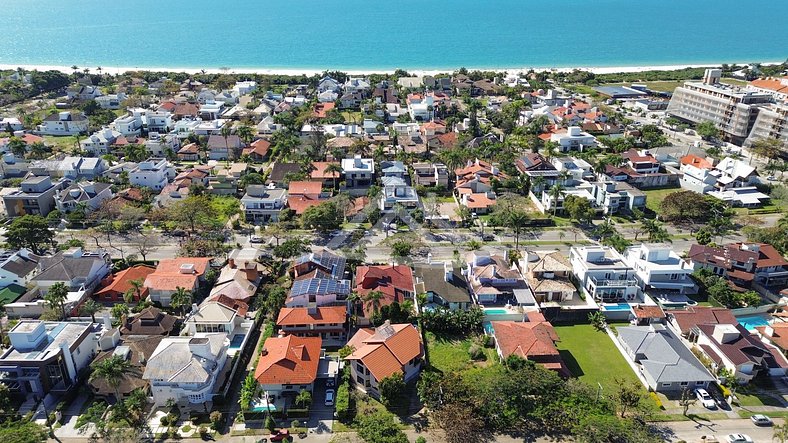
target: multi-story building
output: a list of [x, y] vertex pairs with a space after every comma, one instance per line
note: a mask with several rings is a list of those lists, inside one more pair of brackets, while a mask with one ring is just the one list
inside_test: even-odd
[[594, 147], [597, 143], [596, 138], [592, 135], [582, 131], [582, 128], [575, 126], [570, 126], [565, 133], [556, 133], [552, 134], [550, 140], [558, 144], [560, 152], [578, 151], [582, 151], [587, 148]]
[[258, 222], [275, 222], [279, 219], [279, 215], [287, 204], [287, 190], [283, 189], [270, 189], [263, 185], [249, 185], [246, 190], [246, 194], [242, 197], [241, 202], [244, 212], [247, 221]]
[[676, 88], [667, 109], [668, 114], [686, 121], [697, 124], [706, 121], [711, 121], [723, 132], [724, 138], [736, 144], [741, 144], [748, 138], [757, 118], [761, 106], [773, 102], [773, 94], [745, 89], [720, 82], [722, 71], [718, 69], [707, 69], [702, 82], [694, 81], [685, 82], [683, 86]]
[[93, 155], [99, 156], [104, 155], [109, 153], [113, 144], [121, 137], [121, 133], [110, 128], [103, 128], [79, 142], [81, 149]]
[[57, 191], [55, 197], [55, 202], [57, 207], [61, 212], [68, 213], [73, 211], [83, 205], [86, 213], [92, 212], [96, 209], [105, 201], [110, 199], [114, 196], [112, 192], [111, 185], [107, 183], [91, 182], [76, 182], [66, 189]]
[[375, 167], [374, 160], [370, 158], [363, 158], [357, 154], [354, 158], [342, 159], [341, 165], [346, 184], [350, 188], [360, 186], [367, 186], [371, 184], [375, 174]]
[[73, 113], [66, 111], [54, 113], [45, 118], [38, 128], [38, 132], [42, 135], [62, 136], [75, 135], [87, 132], [88, 128], [88, 119], [84, 114], [78, 113]]
[[415, 185], [425, 186], [436, 186], [446, 188], [448, 188], [449, 175], [447, 167], [440, 163], [413, 163]]
[[623, 254], [624, 262], [635, 270], [635, 275], [640, 284], [640, 288], [644, 291], [655, 296], [664, 293], [688, 294], [695, 293], [697, 288], [691, 277], [693, 267], [672, 250], [669, 246], [662, 244], [643, 244], [628, 248]]
[[284, 333], [304, 337], [321, 337], [325, 346], [342, 346], [347, 339], [348, 323], [347, 308], [343, 306], [327, 306], [319, 307], [311, 303], [308, 307], [284, 308], [280, 310], [276, 324]]
[[2, 196], [7, 216], [11, 218], [26, 215], [37, 215], [46, 216], [50, 212], [56, 208], [55, 199], [56, 192], [66, 186], [67, 181], [62, 179], [54, 184], [49, 176], [34, 176], [24, 180], [20, 185], [20, 189], [6, 194]]
[[639, 282], [635, 279], [636, 274], [633, 268], [625, 263], [622, 256], [614, 249], [606, 246], [585, 246], [570, 248], [570, 261], [575, 277], [578, 281], [585, 295], [592, 297], [596, 300], [605, 302], [634, 301], [639, 293]]
[[748, 288], [754, 282], [766, 287], [784, 287], [788, 282], [788, 262], [772, 245], [764, 243], [733, 243], [719, 247], [696, 245], [691, 245], [688, 256], [693, 269], [705, 268], [727, 279], [733, 284], [741, 288]]
[[164, 158], [158, 158], [152, 157], [138, 164], [138, 166], [129, 173], [129, 183], [133, 185], [150, 188], [159, 191], [166, 186], [170, 179], [175, 177], [175, 171], [171, 164]]

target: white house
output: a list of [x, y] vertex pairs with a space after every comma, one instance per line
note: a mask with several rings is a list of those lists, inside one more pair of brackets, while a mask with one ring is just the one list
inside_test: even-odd
[[51, 114], [47, 116], [38, 128], [38, 133], [43, 135], [62, 136], [75, 135], [87, 132], [88, 128], [88, 119], [83, 113], [74, 113], [66, 111]]
[[115, 119], [110, 126], [112, 128], [125, 136], [138, 136], [141, 134], [144, 124], [142, 116], [139, 112], [130, 112], [128, 115], [122, 116]]
[[152, 157], [138, 164], [136, 168], [129, 173], [129, 180], [130, 184], [143, 187], [147, 187], [159, 191], [167, 184], [170, 179], [175, 177], [175, 171], [171, 164], [165, 159]]
[[639, 293], [639, 286], [634, 269], [625, 263], [622, 256], [614, 249], [606, 246], [585, 246], [570, 248], [570, 262], [576, 279], [579, 283], [585, 296], [590, 296], [595, 300], [604, 302], [635, 301]]
[[25, 288], [38, 264], [39, 258], [30, 251], [26, 249], [21, 249], [17, 251], [11, 251], [5, 250], [0, 253], [0, 288], [5, 288], [12, 284], [19, 285]]
[[417, 121], [430, 121], [434, 116], [434, 98], [432, 95], [408, 94], [407, 101], [408, 111], [412, 120]]
[[226, 333], [199, 333], [194, 336], [168, 337], [163, 339], [148, 359], [142, 378], [150, 383], [151, 393], [155, 406], [163, 406], [169, 399], [174, 399], [180, 407], [187, 409], [210, 410], [218, 377], [224, 368], [227, 361], [227, 351], [229, 341]]
[[715, 185], [717, 182], [718, 175], [706, 168], [701, 168], [691, 164], [682, 164], [680, 169], [683, 174], [680, 180], [680, 184], [683, 189], [685, 189], [704, 194], [714, 189]]
[[260, 222], [277, 221], [282, 210], [286, 207], [287, 201], [287, 190], [283, 189], [269, 189], [263, 185], [251, 185], [247, 187], [245, 195], [241, 198], [241, 204], [247, 221]]
[[95, 100], [102, 109], [117, 110], [121, 108], [123, 102], [127, 97], [125, 93], [121, 92], [115, 94], [103, 95], [95, 98]]
[[375, 167], [374, 160], [370, 158], [362, 158], [361, 155], [355, 155], [354, 158], [350, 158], [342, 159], [341, 164], [347, 187], [350, 188], [360, 186], [367, 186], [371, 184], [375, 174]]
[[93, 211], [99, 207], [103, 202], [109, 200], [114, 196], [110, 184], [104, 183], [84, 181], [85, 182], [76, 182], [64, 190], [57, 190], [55, 196], [55, 202], [57, 207], [61, 212], [68, 213], [73, 211], [81, 205], [85, 205], [85, 212], [88, 213]]
[[111, 147], [122, 134], [118, 131], [108, 128], [103, 128], [84, 139], [80, 140], [80, 145], [81, 149], [91, 154], [98, 156], [107, 154], [111, 151]]
[[662, 244], [644, 244], [628, 248], [623, 255], [624, 262], [634, 269], [636, 277], [640, 284], [640, 288], [648, 293], [655, 295], [666, 293], [689, 294], [695, 293], [697, 288], [691, 277], [693, 270], [692, 264], [685, 261], [669, 246]]
[[318, 92], [332, 91], [337, 93], [341, 91], [341, 84], [336, 80], [330, 77], [326, 76], [319, 80], [318, 85]]
[[147, 130], [149, 132], [167, 133], [174, 128], [172, 112], [166, 111], [147, 111], [145, 115]]
[[561, 152], [566, 152], [574, 150], [582, 151], [586, 148], [596, 146], [596, 138], [592, 135], [582, 131], [580, 127], [574, 126], [570, 126], [565, 133], [555, 133], [551, 135], [551, 141], [558, 143]]
[[230, 345], [228, 352], [230, 358], [245, 348], [250, 331], [253, 325], [252, 321], [245, 318], [248, 307], [245, 303], [233, 302], [220, 296], [206, 300], [200, 307], [193, 306], [193, 311], [185, 320], [183, 334], [194, 336], [200, 333], [214, 333], [219, 332], [226, 333], [230, 339]]
[[758, 174], [755, 168], [749, 165], [745, 162], [727, 157], [714, 166], [714, 170], [720, 174], [718, 177], [717, 186], [720, 190], [725, 190], [733, 188], [744, 187], [754, 184]]
[[254, 81], [241, 81], [234, 84], [233, 90], [239, 95], [245, 95], [253, 93], [257, 90], [257, 83]]
[[11, 117], [7, 117], [0, 119], [0, 130], [5, 130], [12, 129], [8, 132], [20, 131], [23, 130], [23, 125], [21, 121], [17, 118]]
[[382, 211], [391, 211], [398, 204], [406, 208], [414, 208], [418, 206], [419, 200], [416, 190], [410, 186], [401, 178], [394, 176], [387, 176], [382, 178], [383, 187], [379, 201], [379, 206]]

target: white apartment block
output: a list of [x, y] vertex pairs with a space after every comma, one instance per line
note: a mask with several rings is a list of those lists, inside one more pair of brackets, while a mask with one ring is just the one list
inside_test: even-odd
[[638, 296], [640, 288], [634, 269], [625, 263], [622, 256], [615, 249], [604, 246], [585, 246], [583, 247], [571, 247], [570, 252], [570, 261], [574, 274], [586, 296], [591, 296], [594, 300], [603, 302], [634, 301]]
[[694, 293], [696, 289], [694, 282], [690, 277], [693, 271], [692, 265], [685, 261], [668, 246], [663, 244], [642, 244], [627, 249], [624, 253], [624, 262], [635, 270], [635, 275], [640, 284], [642, 290], [655, 293], [676, 293], [681, 294]]

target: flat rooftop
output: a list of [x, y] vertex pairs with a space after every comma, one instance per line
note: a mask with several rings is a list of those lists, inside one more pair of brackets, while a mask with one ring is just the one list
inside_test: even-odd
[[[73, 344], [85, 331], [93, 328], [93, 324], [89, 322], [44, 322], [46, 336], [37, 347], [30, 350], [20, 351], [13, 347], [9, 349], [0, 357], [0, 361], [15, 360], [45, 360], [58, 352], [62, 342], [63, 343]], [[31, 333], [38, 325], [39, 321], [21, 321], [9, 332], [16, 333]]]

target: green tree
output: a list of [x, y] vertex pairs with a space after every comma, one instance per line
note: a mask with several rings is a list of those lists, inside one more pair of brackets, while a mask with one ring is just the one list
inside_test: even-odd
[[326, 232], [337, 229], [341, 226], [343, 216], [338, 209], [335, 201], [326, 201], [315, 206], [311, 206], [305, 210], [301, 217], [301, 222], [304, 228], [309, 229], [315, 229], [320, 232]]
[[222, 126], [220, 130], [220, 134], [223, 138], [225, 142], [226, 150], [229, 161], [233, 161], [235, 157], [235, 150], [230, 148], [228, 140], [230, 135], [232, 134], [232, 124], [229, 123]]
[[392, 256], [399, 260], [403, 260], [410, 256], [413, 248], [413, 244], [405, 240], [399, 239], [391, 243], [391, 252]]
[[564, 193], [564, 189], [562, 185], [557, 183], [551, 187], [548, 193], [549, 196], [552, 197], [553, 210], [553, 214], [555, 217], [558, 207], [558, 203], [560, 199]]
[[784, 443], [788, 442], [788, 424], [785, 423], [781, 425], [773, 425], [773, 435], [772, 440], [780, 443]]
[[301, 390], [297, 396], [295, 400], [296, 404], [303, 408], [307, 408], [311, 406], [312, 402], [312, 397], [311, 392], [305, 390]]
[[358, 419], [357, 429], [358, 434], [366, 443], [407, 443], [408, 439], [401, 429], [394, 415], [385, 411], [374, 411], [356, 418]]
[[395, 373], [380, 380], [379, 389], [381, 402], [387, 407], [391, 407], [396, 404], [401, 397], [405, 389], [405, 385], [402, 372], [395, 372]]
[[185, 315], [185, 308], [191, 306], [193, 298], [192, 292], [182, 287], [177, 287], [175, 292], [171, 296], [170, 304], [173, 308], [180, 309], [181, 315]]
[[119, 303], [114, 305], [111, 309], [111, 314], [114, 318], [118, 319], [122, 326], [124, 322], [126, 317], [130, 311], [128, 306], [124, 303]]
[[15, 249], [28, 248], [35, 254], [40, 255], [53, 243], [54, 237], [54, 233], [50, 230], [46, 219], [38, 215], [24, 215], [13, 220], [8, 229], [5, 236], [7, 242], [10, 247]]
[[508, 212], [506, 219], [506, 225], [512, 229], [515, 236], [515, 250], [519, 250], [519, 239], [521, 234], [523, 230], [528, 224], [529, 217], [527, 212], [521, 209], [513, 209]]
[[280, 244], [274, 247], [272, 252], [273, 256], [279, 258], [282, 264], [287, 260], [294, 258], [304, 253], [309, 251], [309, 241], [305, 239], [294, 237], [286, 240]]
[[255, 139], [256, 130], [249, 125], [243, 124], [237, 128], [237, 133], [240, 139], [246, 143], [247, 145], [251, 143]]
[[11, 137], [8, 142], [7, 149], [13, 153], [15, 157], [20, 158], [24, 158], [27, 151], [27, 144], [21, 139], [17, 137]]
[[718, 138], [720, 133], [719, 129], [717, 127], [714, 122], [706, 120], [701, 122], [696, 125], [696, 133], [700, 136], [705, 140], [709, 140], [713, 138]]
[[61, 315], [60, 319], [65, 319], [66, 317], [65, 303], [68, 295], [68, 289], [63, 282], [58, 282], [50, 286], [44, 298], [51, 309], [58, 311]]
[[382, 302], [385, 298], [384, 294], [380, 291], [370, 291], [369, 293], [362, 297], [362, 301], [367, 309], [371, 309], [374, 315], [378, 314], [380, 310]]
[[607, 325], [606, 323], [606, 319], [603, 313], [599, 311], [595, 311], [588, 314], [588, 319], [592, 326], [598, 331], [604, 331]]
[[569, 195], [565, 198], [563, 207], [571, 219], [576, 220], [580, 223], [590, 223], [595, 215], [595, 212], [590, 203], [587, 199], [573, 195]]
[[340, 164], [341, 163], [333, 162], [327, 165], [324, 171], [325, 175], [329, 175], [329, 174], [333, 175], [334, 187], [335, 189], [338, 188], [338, 181], [342, 174], [343, 170]]
[[615, 402], [621, 418], [625, 417], [627, 412], [636, 409], [640, 404], [643, 399], [643, 395], [642, 386], [637, 382], [632, 381], [628, 382], [625, 380], [616, 378], [615, 383], [616, 387], [613, 396]]
[[90, 381], [94, 382], [98, 380], [103, 380], [107, 385], [113, 389], [117, 401], [121, 401], [122, 398], [119, 392], [119, 387], [121, 383], [126, 375], [131, 375], [137, 372], [135, 367], [127, 360], [123, 356], [117, 355], [112, 355], [92, 365], [92, 371], [90, 375]]
[[93, 323], [95, 323], [95, 314], [99, 312], [103, 309], [103, 306], [94, 300], [95, 299], [90, 298], [83, 303], [80, 307], [79, 311], [81, 315], [89, 315]]

